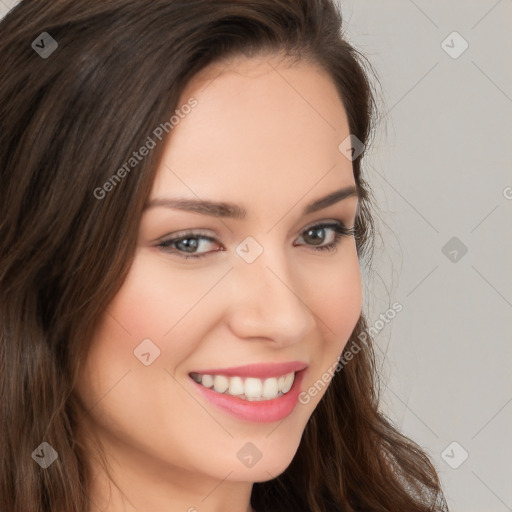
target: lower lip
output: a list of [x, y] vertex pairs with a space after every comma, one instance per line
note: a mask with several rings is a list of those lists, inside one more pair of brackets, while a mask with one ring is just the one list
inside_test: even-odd
[[211, 389], [203, 386], [192, 379], [191, 380], [196, 386], [199, 392], [210, 402], [231, 415], [243, 420], [260, 423], [266, 423], [279, 421], [290, 415], [296, 407], [305, 371], [305, 369], [295, 373], [295, 378], [291, 389], [285, 394], [275, 399], [260, 401], [252, 401], [244, 400], [234, 396], [215, 392]]

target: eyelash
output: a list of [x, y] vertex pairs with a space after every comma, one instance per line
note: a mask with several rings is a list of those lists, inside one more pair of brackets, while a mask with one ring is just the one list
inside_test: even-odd
[[[308, 227], [303, 231], [301, 236], [311, 230], [316, 230], [328, 228], [334, 230], [334, 241], [329, 244], [317, 247], [312, 245], [314, 251], [326, 251], [331, 252], [336, 250], [342, 238], [356, 235], [355, 228], [348, 228], [340, 222], [330, 223], [322, 223]], [[174, 248], [174, 250], [170, 250], [170, 246], [184, 240], [192, 238], [206, 240], [212, 242], [216, 242], [215, 238], [199, 233], [187, 232], [179, 237], [177, 237], [160, 242], [157, 246], [166, 252], [177, 255], [179, 257], [185, 259], [197, 259], [205, 257], [216, 251], [211, 251], [194, 255], [187, 254]]]

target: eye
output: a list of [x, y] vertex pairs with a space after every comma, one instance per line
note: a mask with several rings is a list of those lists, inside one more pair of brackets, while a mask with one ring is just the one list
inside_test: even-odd
[[[347, 228], [343, 223], [337, 221], [337, 222], [322, 223], [310, 227], [303, 231], [301, 238], [309, 240], [311, 245], [315, 251], [334, 251], [337, 247], [343, 237], [354, 236], [355, 232], [354, 228]], [[327, 237], [326, 232], [331, 231], [330, 237]], [[325, 243], [325, 238], [328, 238], [329, 242]]]
[[[156, 244], [165, 252], [172, 254], [184, 259], [192, 258], [197, 259], [207, 256], [213, 252], [224, 250], [217, 241], [213, 237], [197, 232], [187, 232]], [[334, 251], [337, 247], [343, 237], [354, 236], [355, 234], [354, 228], [348, 228], [342, 223], [338, 221], [334, 222], [322, 223], [311, 226], [302, 232], [299, 238], [305, 242], [293, 245], [306, 245], [310, 247], [315, 251]], [[217, 249], [207, 251], [209, 245], [217, 245]], [[199, 252], [202, 248], [206, 252]]]
[[160, 242], [157, 246], [166, 252], [176, 255], [185, 259], [193, 258], [196, 259], [206, 256], [211, 252], [215, 252], [221, 250], [221, 249], [196, 254], [200, 248], [201, 249], [207, 248], [209, 244], [216, 242], [214, 238], [197, 232], [187, 232], [180, 236], [176, 237]]

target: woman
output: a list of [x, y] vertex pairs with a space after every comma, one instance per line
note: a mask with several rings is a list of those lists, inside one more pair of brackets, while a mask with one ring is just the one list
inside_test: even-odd
[[341, 15], [329, 0], [188, 1], [58, 0], [42, 8], [37, 2], [24, 0], [2, 21], [0, 103], [3, 126], [0, 148], [2, 180], [1, 221], [1, 421], [0, 510], [16, 512], [245, 511], [446, 511], [436, 471], [420, 448], [398, 432], [378, 410], [372, 344], [362, 312], [360, 264], [369, 264], [373, 231], [369, 188], [362, 175], [361, 164], [375, 106], [362, 58], [340, 35]]

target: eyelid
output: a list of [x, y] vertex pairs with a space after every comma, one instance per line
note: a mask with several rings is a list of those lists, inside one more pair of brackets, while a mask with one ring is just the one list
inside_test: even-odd
[[189, 229], [186, 229], [171, 233], [172, 234], [165, 235], [157, 241], [164, 241], [170, 239], [167, 237], [172, 237], [172, 239], [185, 237], [186, 236], [196, 236], [213, 237], [217, 236], [211, 234], [212, 232], [211, 230], [207, 230], [200, 228], [193, 228]]
[[342, 219], [326, 218], [328, 219], [317, 220], [319, 221], [314, 221], [308, 224], [303, 228], [300, 230], [300, 234], [307, 230], [311, 228], [315, 227], [319, 225], [340, 224], [344, 227], [347, 227], [344, 221], [340, 220]]

